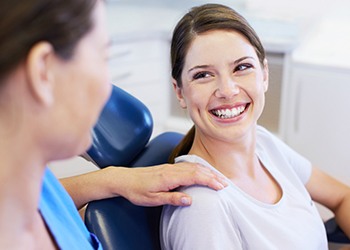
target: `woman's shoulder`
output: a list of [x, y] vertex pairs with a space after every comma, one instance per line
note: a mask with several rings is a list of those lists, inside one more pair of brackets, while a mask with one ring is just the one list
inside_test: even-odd
[[[184, 186], [179, 188], [178, 191], [186, 193], [193, 197], [193, 203], [201, 204], [206, 203], [210, 203], [207, 205], [209, 205], [214, 201], [219, 202], [217, 201], [223, 200], [226, 192], [226, 188], [222, 190], [218, 191], [212, 189], [206, 186], [197, 185], [193, 185], [191, 186]], [[187, 162], [198, 163], [211, 169], [214, 171], [220, 172], [219, 171], [202, 158], [196, 155], [183, 155], [181, 156], [176, 158], [175, 161], [178, 162], [185, 161]]]
[[165, 224], [176, 221], [176, 224], [183, 225], [195, 224], [198, 226], [206, 224], [210, 224], [219, 221], [222, 217], [226, 220], [231, 213], [228, 209], [227, 201], [222, 194], [224, 193], [226, 188], [220, 191], [216, 191], [206, 186], [195, 185], [188, 187], [182, 187], [179, 191], [183, 192], [190, 195], [192, 199], [192, 204], [186, 207], [166, 206], [163, 207], [162, 220]]
[[226, 188], [218, 191], [212, 189], [206, 186], [196, 185], [192, 185], [194, 186], [182, 187], [181, 187], [179, 191], [183, 192], [191, 196], [192, 198], [192, 206], [213, 206], [213, 205], [221, 203], [225, 201], [225, 193], [227, 192]]

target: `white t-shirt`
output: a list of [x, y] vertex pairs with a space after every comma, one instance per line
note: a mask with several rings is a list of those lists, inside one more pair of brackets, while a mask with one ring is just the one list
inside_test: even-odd
[[[161, 239], [162, 249], [186, 250], [190, 249], [197, 250], [208, 249], [212, 250], [239, 249], [267, 250], [276, 249], [293, 250], [304, 249], [311, 250], [328, 249], [325, 228], [317, 209], [306, 189], [305, 184], [310, 177], [312, 168], [311, 163], [259, 125], [257, 131], [257, 140], [256, 153], [262, 163], [279, 184], [282, 189], [282, 198], [275, 204], [267, 204], [259, 201], [250, 196], [229, 181], [229, 186], [223, 190], [215, 191], [207, 187], [199, 186], [184, 187], [180, 190], [192, 196], [193, 201], [191, 206], [184, 207], [164, 206], [161, 221]], [[212, 168], [209, 163], [195, 155], [180, 156], [177, 161], [197, 162]]]

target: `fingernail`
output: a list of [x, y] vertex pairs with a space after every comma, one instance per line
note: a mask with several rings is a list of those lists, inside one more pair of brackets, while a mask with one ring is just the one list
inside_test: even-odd
[[220, 190], [224, 188], [225, 186], [223, 184], [219, 183], [216, 185], [218, 186], [216, 187]]
[[223, 186], [226, 187], [229, 185], [227, 181], [228, 180], [222, 180]]
[[184, 205], [190, 205], [191, 202], [189, 198], [187, 197], [182, 197], [181, 199], [181, 203]]
[[228, 186], [228, 183], [227, 182], [222, 180], [222, 181], [218, 183], [218, 187], [220, 190], [223, 189]]

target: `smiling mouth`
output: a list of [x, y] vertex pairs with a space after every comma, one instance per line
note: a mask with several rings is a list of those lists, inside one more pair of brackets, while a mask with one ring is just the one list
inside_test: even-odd
[[236, 117], [240, 115], [245, 111], [249, 104], [245, 105], [243, 105], [230, 109], [219, 109], [211, 110], [210, 112], [217, 117], [221, 118], [222, 119], [230, 119]]

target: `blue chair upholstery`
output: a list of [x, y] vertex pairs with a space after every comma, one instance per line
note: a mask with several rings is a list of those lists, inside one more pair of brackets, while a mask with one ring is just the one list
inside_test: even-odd
[[113, 86], [112, 93], [101, 114], [92, 132], [93, 141], [91, 148], [87, 151], [87, 155], [101, 168], [108, 166], [112, 163], [117, 166], [128, 166], [144, 148], [151, 136], [153, 127], [153, 122], [151, 114], [147, 107], [140, 101], [123, 90], [114, 85]]
[[[134, 97], [117, 87], [113, 85], [113, 91], [96, 125], [93, 130], [93, 142], [91, 147], [87, 152], [88, 157], [97, 164], [101, 168], [112, 165], [117, 166], [142, 167], [156, 165], [166, 163], [170, 154], [175, 146], [179, 143], [184, 135], [173, 132], [166, 132], [149, 141], [152, 132], [153, 126], [152, 116], [146, 106]], [[147, 207], [137, 206], [122, 197], [117, 197], [108, 199], [90, 202], [86, 208], [85, 219], [85, 223], [89, 230], [97, 236], [106, 250], [118, 249], [127, 250], [143, 249], [144, 250], [160, 250], [159, 231], [160, 214], [163, 207]], [[350, 243], [348, 239], [337, 225], [333, 218], [325, 223], [327, 233], [328, 241], [335, 243]]]
[[[156, 165], [166, 163], [170, 154], [175, 146], [179, 143], [184, 135], [173, 132], [166, 132], [156, 137], [149, 142], [149, 139], [152, 132], [152, 119], [149, 110], [138, 100], [119, 88], [114, 86], [112, 94], [105, 107], [96, 125], [93, 130], [93, 143], [91, 147], [87, 152], [89, 158], [102, 168], [110, 165], [136, 167]], [[103, 248], [108, 250], [112, 249], [133, 250], [137, 249], [154, 250], [160, 249], [159, 230], [160, 215], [162, 207], [147, 207], [137, 206], [122, 197], [117, 197], [108, 199], [90, 202], [86, 208], [85, 217], [85, 223], [89, 230], [99, 238], [102, 244]]]
[[[108, 250], [116, 249], [131, 250], [137, 249], [150, 250], [156, 250], [160, 249], [159, 232], [159, 228], [160, 216], [162, 207], [144, 207], [135, 205], [122, 197], [117, 197], [108, 199], [90, 202], [87, 207], [85, 214], [85, 223], [90, 231], [96, 235], [100, 240], [104, 248]], [[152, 140], [129, 167], [148, 166], [166, 163], [169, 156], [173, 149], [182, 139], [183, 135], [175, 132], [168, 132], [160, 135]]]
[[328, 242], [332, 243], [343, 244], [350, 244], [350, 239], [346, 236], [342, 230], [337, 224], [334, 218], [331, 218], [325, 222], [325, 225], [327, 234]]

